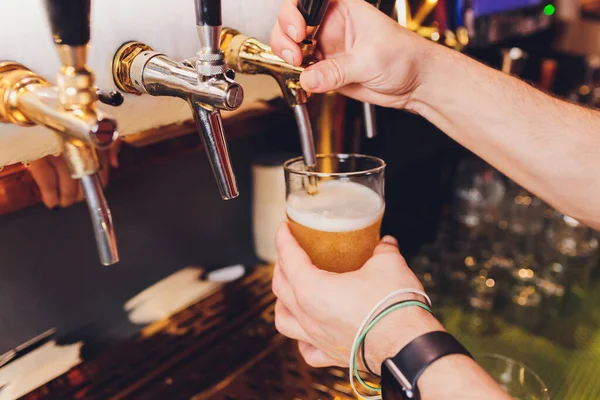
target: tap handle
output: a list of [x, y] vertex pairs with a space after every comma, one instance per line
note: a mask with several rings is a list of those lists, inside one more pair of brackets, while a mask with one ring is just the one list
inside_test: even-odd
[[515, 47], [503, 50], [503, 56], [502, 71], [510, 75], [519, 76], [522, 72], [528, 57], [528, 54], [519, 48]]
[[79, 46], [86, 45], [90, 39], [90, 0], [45, 0], [46, 9], [49, 17], [51, 31], [55, 43], [72, 46]]
[[[407, 9], [405, 2], [398, 2], [397, 4], [396, 0], [381, 0], [378, 7], [380, 11], [392, 18], [396, 10], [396, 7], [404, 7], [404, 9]], [[402, 26], [406, 26], [405, 24], [401, 24]]]
[[558, 64], [556, 60], [550, 59], [544, 59], [542, 62], [542, 67], [540, 77], [540, 86], [544, 91], [550, 92], [554, 89], [554, 85], [558, 68]]
[[221, 0], [195, 0], [196, 12], [196, 20], [197, 26], [222, 26], [222, 21]]
[[99, 101], [105, 104], [110, 106], [117, 107], [123, 104], [124, 98], [121, 92], [117, 91], [108, 91], [97, 89], [96, 92], [98, 96]]
[[298, 3], [298, 9], [302, 14], [308, 27], [318, 27], [321, 23], [324, 17], [326, 11], [329, 4], [329, 0], [300, 0]]

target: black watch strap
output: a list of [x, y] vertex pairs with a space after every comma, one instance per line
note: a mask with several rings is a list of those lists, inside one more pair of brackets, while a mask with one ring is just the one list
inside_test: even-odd
[[386, 359], [382, 364], [381, 370], [382, 376], [382, 394], [383, 400], [392, 400], [401, 399], [420, 400], [420, 395], [417, 384], [419, 378], [426, 368], [436, 361], [443, 357], [454, 354], [461, 354], [472, 358], [471, 354], [449, 333], [441, 331], [435, 331], [423, 335], [415, 339], [403, 348], [395, 357]]

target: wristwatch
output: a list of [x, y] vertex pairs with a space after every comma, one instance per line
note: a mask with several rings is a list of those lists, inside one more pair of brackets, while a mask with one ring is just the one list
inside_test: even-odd
[[420, 395], [417, 383], [420, 376], [428, 366], [443, 357], [454, 354], [461, 354], [472, 358], [469, 352], [449, 333], [441, 331], [435, 331], [423, 335], [415, 339], [403, 348], [395, 357], [384, 360], [381, 367], [381, 383], [383, 400], [420, 400]]

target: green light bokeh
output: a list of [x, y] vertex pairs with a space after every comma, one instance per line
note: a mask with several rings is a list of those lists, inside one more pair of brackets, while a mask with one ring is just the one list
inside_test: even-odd
[[549, 16], [552, 16], [555, 12], [556, 10], [554, 5], [550, 4], [549, 4], [544, 7], [544, 13]]

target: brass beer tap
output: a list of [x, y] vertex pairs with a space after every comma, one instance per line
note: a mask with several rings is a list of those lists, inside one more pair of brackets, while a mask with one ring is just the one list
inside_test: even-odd
[[[64, 156], [73, 178], [81, 181], [90, 213], [100, 259], [102, 265], [112, 265], [119, 261], [116, 239], [111, 214], [102, 191], [102, 187], [98, 174], [100, 167], [96, 150], [109, 147], [118, 137], [116, 121], [97, 110], [98, 93], [93, 72], [87, 66], [87, 47], [90, 36], [90, 0], [44, 0], [49, 18], [51, 29], [61, 65], [57, 78], [57, 85], [53, 86], [46, 80], [22, 65], [11, 61], [0, 61], [0, 122], [11, 123], [23, 126], [43, 126], [55, 132], [62, 141]], [[102, 94], [103, 99], [118, 106], [118, 96]]]
[[298, 67], [287, 63], [282, 59], [274, 54], [270, 47], [254, 38], [246, 36], [233, 29], [225, 28], [221, 34], [220, 47], [229, 66], [239, 73], [252, 74], [263, 74], [272, 76], [278, 83], [285, 99], [289, 106], [293, 109], [299, 131], [302, 150], [306, 166], [310, 168], [316, 166], [316, 155], [312, 125], [307, 110], [306, 105], [309, 95], [300, 85], [300, 75], [306, 68], [316, 61], [313, 55], [316, 45], [315, 37], [330, 0], [299, 0], [298, 7], [307, 22], [307, 37], [301, 44], [303, 59], [302, 67]]
[[300, 74], [304, 71], [304, 67], [298, 67], [287, 63], [282, 59], [274, 54], [270, 47], [254, 38], [246, 36], [233, 29], [224, 28], [221, 35], [220, 48], [224, 52], [227, 63], [233, 70], [239, 73], [255, 75], [259, 74], [270, 75], [276, 80], [288, 105], [294, 110], [300, 134], [303, 153], [310, 164], [314, 165], [316, 161], [312, 128], [306, 109], [306, 105], [309, 95], [300, 85]]
[[243, 102], [243, 88], [233, 80], [232, 71], [227, 69], [223, 52], [219, 48], [219, 40], [221, 32], [221, 0], [195, 0], [197, 29], [200, 40], [200, 48], [195, 57], [179, 62], [172, 60], [165, 55], [154, 51], [148, 45], [138, 42], [127, 42], [118, 49], [113, 61], [113, 78], [118, 88], [125, 92], [140, 95], [164, 96], [177, 97], [186, 101], [191, 107], [196, 125], [201, 136], [222, 198], [226, 200], [236, 198], [239, 194], [237, 184], [231, 163], [222, 123], [221, 110], [236, 110]]

